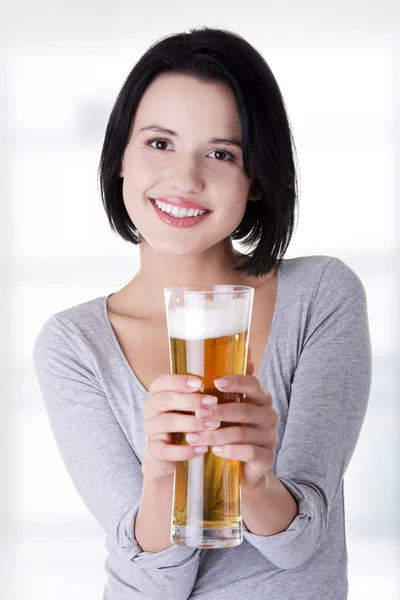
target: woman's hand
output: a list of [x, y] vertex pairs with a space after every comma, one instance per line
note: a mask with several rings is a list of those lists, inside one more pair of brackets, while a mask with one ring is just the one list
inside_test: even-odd
[[[181, 432], [182, 440], [186, 432], [203, 432], [209, 428], [205, 423], [205, 419], [199, 420], [195, 415], [195, 411], [200, 408], [210, 408], [203, 403], [208, 400], [213, 403], [217, 403], [217, 398], [197, 392], [202, 386], [202, 379], [186, 375], [159, 374], [151, 385], [143, 406], [144, 416], [144, 429], [146, 436], [146, 452], [142, 462], [142, 471], [144, 475], [154, 478], [160, 478], [174, 474], [175, 462], [189, 460], [205, 453], [208, 447], [203, 444], [191, 445], [174, 444], [172, 433]], [[218, 427], [221, 423], [211, 424], [211, 429]], [[195, 387], [189, 387], [189, 381], [195, 382]]]
[[246, 398], [238, 402], [221, 403], [210, 406], [213, 414], [209, 417], [201, 417], [197, 409], [198, 420], [204, 421], [241, 423], [241, 425], [224, 427], [211, 431], [197, 431], [197, 440], [192, 433], [185, 436], [190, 445], [212, 446], [214, 454], [228, 459], [242, 461], [241, 483], [243, 487], [251, 487], [257, 484], [274, 463], [275, 457], [274, 448], [277, 441], [276, 426], [278, 422], [278, 415], [272, 407], [272, 395], [262, 387], [258, 379], [254, 376], [254, 364], [248, 360], [246, 375], [229, 376], [219, 379], [220, 384], [224, 379], [228, 384], [225, 388], [218, 384], [218, 380], [214, 381], [216, 388], [223, 392], [245, 394]]

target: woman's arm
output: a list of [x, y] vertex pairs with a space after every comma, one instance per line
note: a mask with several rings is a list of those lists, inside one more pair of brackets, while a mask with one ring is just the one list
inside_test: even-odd
[[[143, 551], [134, 535], [135, 520], [141, 504], [143, 480], [141, 465], [119, 424], [100, 385], [91, 371], [82, 340], [57, 316], [53, 316], [44, 325], [36, 341], [33, 354], [34, 364], [55, 440], [65, 466], [77, 490], [88, 509], [101, 526], [108, 537], [126, 558], [128, 575], [132, 588], [153, 599], [169, 596], [184, 600], [188, 599], [197, 575], [200, 550], [173, 545], [159, 552]], [[164, 490], [163, 494], [156, 495], [152, 509], [155, 515], [165, 512], [168, 493]], [[167, 517], [166, 513], [163, 520], [165, 532]]]
[[270, 469], [263, 478], [254, 486], [243, 488], [241, 492], [242, 508], [242, 516], [248, 530], [249, 531], [260, 536], [271, 536], [285, 531], [298, 514], [298, 509], [296, 501], [287, 489]]
[[[372, 366], [370, 338], [365, 290], [358, 276], [341, 260], [332, 258], [322, 272], [317, 292], [310, 312], [297, 366], [292, 381], [288, 415], [283, 439], [276, 461], [276, 476], [297, 502], [298, 514], [285, 530], [274, 533], [275, 524], [278, 530], [291, 515], [290, 499], [282, 493], [287, 510], [282, 505], [282, 513], [268, 514], [276, 505], [272, 495], [263, 490], [251, 498], [244, 493], [243, 513], [245, 523], [248, 514], [250, 531], [244, 531], [244, 537], [275, 565], [285, 569], [296, 568], [310, 558], [318, 548], [328, 528], [330, 510], [338, 494], [343, 478], [356, 446], [365, 416], [370, 391]], [[259, 511], [261, 497], [265, 499], [264, 512]], [[272, 490], [281, 491], [273, 484]]]
[[141, 500], [140, 505], [135, 524], [135, 537], [142, 549], [149, 552], [159, 552], [171, 546], [171, 526], [172, 504], [174, 475], [167, 475], [162, 479], [153, 479], [145, 474], [144, 476]]

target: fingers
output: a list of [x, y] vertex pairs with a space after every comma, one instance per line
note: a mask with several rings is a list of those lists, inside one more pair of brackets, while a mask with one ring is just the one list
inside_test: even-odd
[[182, 411], [192, 413], [203, 405], [217, 404], [218, 400], [217, 396], [210, 396], [200, 393], [190, 393], [184, 394], [173, 391], [165, 391], [146, 398], [143, 405], [143, 411], [146, 419], [151, 419], [163, 413], [167, 413], [171, 411]]
[[251, 464], [252, 469], [264, 472], [270, 468], [274, 464], [275, 456], [273, 450], [257, 446], [240, 444], [228, 444], [223, 446], [216, 446], [212, 448], [213, 453], [219, 456], [233, 460], [237, 460], [246, 463]]
[[186, 433], [186, 441], [190, 444], [200, 446], [216, 446], [230, 444], [245, 444], [258, 446], [273, 449], [277, 442], [277, 436], [276, 429], [261, 429], [243, 426], [230, 426], [208, 431], [200, 431], [197, 433]]
[[159, 460], [173, 462], [190, 460], [193, 458], [203, 455], [208, 450], [207, 446], [193, 446], [185, 444], [171, 444], [156, 438], [154, 438], [148, 441], [148, 451], [152, 457]]
[[[202, 380], [197, 377], [192, 377], [185, 375], [165, 374], [161, 374], [154, 380], [149, 389], [149, 393], [143, 404], [143, 411], [146, 419], [150, 419], [162, 413], [173, 411], [180, 411], [193, 412], [196, 408], [200, 407], [205, 400], [207, 404], [217, 403], [218, 399], [213, 396], [208, 396], [194, 390], [199, 389], [203, 386]], [[190, 382], [195, 385], [195, 387], [190, 387]]]
[[247, 397], [251, 398], [252, 402], [258, 405], [265, 405], [267, 404], [272, 405], [272, 396], [268, 391], [264, 389], [257, 377], [250, 375], [231, 375], [215, 380], [214, 383], [216, 387], [219, 391], [230, 393], [233, 392], [246, 394]]
[[[204, 430], [205, 422], [199, 419], [194, 415], [171, 412], [172, 413], [163, 413], [152, 418], [144, 420], [144, 430], [147, 436], [152, 436], [156, 434], [162, 434], [168, 432], [178, 432], [199, 431]], [[208, 416], [211, 417], [212, 412], [207, 406], [202, 408], [208, 411]], [[213, 427], [217, 427], [221, 424], [217, 422]], [[207, 420], [207, 415], [202, 418]]]
[[[222, 422], [246, 424], [261, 428], [274, 428], [278, 423], [278, 415], [275, 410], [266, 406], [258, 406], [249, 402], [248, 398], [245, 402], [238, 402], [222, 403], [208, 407], [211, 411], [211, 415], [203, 417], [199, 409], [196, 409], [195, 414], [198, 419], [207, 422]], [[189, 428], [185, 431], [191, 431]]]
[[[214, 396], [206, 396], [200, 390], [204, 388], [202, 378], [172, 374], [161, 374], [152, 383], [143, 407], [145, 416], [144, 425], [150, 455], [160, 461], [174, 462], [190, 460], [206, 452], [208, 447], [222, 447], [222, 456], [246, 462], [250, 460], [247, 456], [260, 451], [264, 451], [261, 457], [265, 464], [266, 453], [270, 455], [277, 440], [275, 428], [278, 422], [278, 415], [272, 408], [272, 396], [253, 375], [255, 365], [249, 360], [247, 366], [247, 375], [227, 376], [214, 382], [217, 389], [224, 393], [223, 401], [218, 403], [218, 398]], [[243, 424], [238, 426], [220, 427], [221, 422]], [[242, 394], [246, 401], [238, 402], [232, 401], [238, 394]], [[181, 436], [185, 443], [176, 443], [176, 439], [171, 432]], [[220, 383], [225, 381], [228, 385], [224, 386]], [[197, 434], [198, 438], [190, 437]], [[183, 436], [189, 432], [188, 437]]]
[[159, 374], [151, 384], [149, 390], [150, 395], [156, 394], [163, 391], [169, 391], [167, 390], [183, 393], [189, 393], [198, 390], [202, 387], [203, 383], [201, 377], [187, 375], [165, 374]]

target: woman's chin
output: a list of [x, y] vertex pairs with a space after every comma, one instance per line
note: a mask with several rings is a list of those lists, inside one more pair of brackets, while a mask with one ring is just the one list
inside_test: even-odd
[[208, 243], [204, 239], [198, 240], [190, 239], [190, 236], [185, 235], [186, 239], [177, 240], [175, 235], [170, 237], [166, 235], [163, 239], [155, 236], [153, 231], [148, 235], [142, 231], [140, 235], [140, 239], [142, 243], [151, 247], [153, 251], [162, 254], [173, 256], [187, 256], [203, 252], [219, 241]]
[[187, 247], [185, 248], [182, 247], [180, 248], [175, 245], [161, 244], [157, 244], [151, 245], [153, 250], [161, 254], [170, 256], [181, 257], [189, 256], [195, 254], [197, 254], [205, 250], [203, 248], [199, 249], [193, 248], [188, 249]]

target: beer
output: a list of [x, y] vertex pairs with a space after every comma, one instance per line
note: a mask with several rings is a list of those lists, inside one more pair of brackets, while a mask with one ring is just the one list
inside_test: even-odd
[[[214, 387], [213, 380], [227, 375], [246, 373], [250, 302], [240, 297], [233, 300], [223, 301], [216, 299], [196, 300], [184, 306], [171, 306], [168, 315], [168, 324], [172, 373], [193, 375], [203, 379], [201, 391], [218, 397], [218, 403], [241, 401], [240, 394], [221, 392]], [[205, 454], [187, 461], [177, 461], [175, 470], [171, 541], [177, 544], [206, 548], [233, 546], [242, 542], [242, 527], [240, 490], [241, 462], [214, 455], [210, 446]], [[175, 444], [187, 444], [184, 433], [173, 433], [173, 439]], [[221, 427], [231, 426], [235, 423], [222, 422]]]

